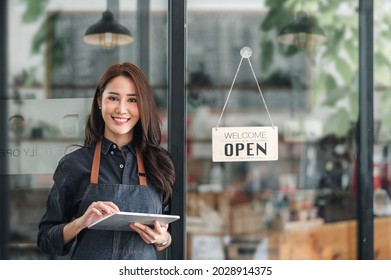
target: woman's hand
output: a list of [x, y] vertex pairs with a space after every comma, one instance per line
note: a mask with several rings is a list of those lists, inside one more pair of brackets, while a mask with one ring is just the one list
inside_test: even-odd
[[119, 209], [113, 202], [105, 201], [98, 201], [94, 202], [90, 205], [82, 216], [74, 220], [69, 223], [63, 228], [64, 244], [66, 244], [72, 240], [82, 230], [86, 228], [93, 223], [112, 213], [120, 211]]
[[79, 218], [79, 224], [83, 227], [85, 228], [89, 226], [95, 222], [107, 216], [108, 215], [119, 211], [119, 208], [113, 202], [107, 201], [96, 201], [98, 202], [93, 202], [87, 209], [85, 213]]
[[130, 224], [130, 227], [139, 234], [142, 239], [148, 244], [154, 244], [156, 249], [156, 250], [160, 251], [166, 249], [171, 243], [171, 236], [168, 231], [168, 224], [161, 224], [157, 221], [155, 221], [152, 229], [150, 226], [139, 223], [134, 223]]

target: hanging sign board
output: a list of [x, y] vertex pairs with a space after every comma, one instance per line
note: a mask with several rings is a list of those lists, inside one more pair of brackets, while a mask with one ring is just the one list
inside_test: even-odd
[[212, 144], [213, 156], [212, 158], [213, 162], [223, 162], [246, 161], [271, 161], [278, 160], [278, 126], [265, 126], [263, 127], [217, 127], [212, 128]]
[[[271, 117], [251, 63], [249, 58], [252, 54], [252, 50], [248, 46], [241, 49], [240, 53], [242, 57], [240, 61], [229, 92], [216, 127], [212, 128], [212, 158], [213, 162], [255, 161], [271, 161], [278, 160], [278, 127], [274, 126]], [[219, 127], [222, 117], [228, 102], [229, 98], [243, 59], [247, 59], [253, 74], [261, 98], [264, 104], [272, 126], [252, 127]]]

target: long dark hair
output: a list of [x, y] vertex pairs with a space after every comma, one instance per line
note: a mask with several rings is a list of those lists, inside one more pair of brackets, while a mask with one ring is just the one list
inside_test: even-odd
[[167, 202], [172, 193], [172, 189], [175, 179], [174, 167], [171, 159], [168, 153], [160, 146], [161, 140], [161, 125], [151, 88], [145, 75], [142, 70], [135, 65], [129, 62], [124, 63], [111, 65], [101, 77], [97, 85], [93, 99], [91, 110], [85, 130], [85, 145], [94, 145], [104, 134], [105, 124], [100, 110], [99, 109], [98, 101], [104, 91], [107, 84], [114, 78], [120, 76], [128, 77], [134, 82], [137, 92], [137, 103], [140, 114], [140, 119], [134, 128], [133, 137], [133, 144], [140, 149], [142, 154], [148, 181], [163, 193], [164, 202]]

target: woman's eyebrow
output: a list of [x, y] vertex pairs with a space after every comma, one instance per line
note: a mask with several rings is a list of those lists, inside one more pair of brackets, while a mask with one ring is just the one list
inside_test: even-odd
[[[127, 93], [126, 96], [135, 96], [138, 94], [134, 93]], [[119, 96], [120, 94], [116, 92], [108, 92], [108, 94], [117, 95]]]

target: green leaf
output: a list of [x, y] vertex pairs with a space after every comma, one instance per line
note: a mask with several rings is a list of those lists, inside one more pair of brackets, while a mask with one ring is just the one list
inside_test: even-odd
[[37, 54], [40, 52], [41, 46], [45, 44], [47, 35], [47, 24], [48, 24], [45, 20], [40, 26], [36, 33], [34, 35], [32, 40], [31, 51], [33, 54]]
[[287, 57], [291, 57], [301, 52], [301, 49], [294, 45], [286, 45], [280, 44], [280, 45], [279, 49], [281, 54], [285, 55]]
[[31, 69], [27, 72], [26, 80], [25, 78], [24, 84], [27, 88], [28, 87], [32, 86], [35, 80], [36, 69], [35, 67]]
[[342, 1], [338, 0], [328, 0], [326, 1], [319, 1], [319, 10], [324, 12], [327, 11], [332, 11], [337, 10]]
[[317, 106], [320, 101], [321, 101], [323, 96], [324, 96], [325, 92], [324, 84], [325, 84], [326, 75], [322, 72], [314, 77], [312, 85], [312, 93], [313, 95], [311, 99], [312, 100], [312, 104], [313, 106]]
[[337, 102], [345, 97], [346, 90], [343, 88], [336, 88], [336, 89], [327, 93], [325, 101], [322, 104], [322, 105], [331, 107], [335, 106]]
[[285, 4], [290, 1], [284, 0], [267, 0], [266, 2], [266, 6], [272, 8], [281, 9], [284, 5]]
[[391, 89], [387, 90], [388, 91], [383, 92], [382, 96], [380, 100], [379, 107], [380, 108], [389, 115], [391, 114], [391, 111], [389, 110], [391, 107]]
[[351, 80], [352, 74], [352, 70], [350, 66], [346, 60], [339, 57], [336, 57], [335, 59], [335, 63], [338, 74], [342, 76], [343, 81], [348, 82]]
[[266, 32], [275, 29], [279, 30], [280, 29], [294, 19], [294, 13], [290, 10], [275, 9], [271, 9], [267, 14], [261, 25], [261, 30]]
[[341, 43], [344, 39], [343, 34], [344, 36], [345, 32], [344, 28], [338, 28], [340, 29], [333, 28], [332, 32], [328, 32], [327, 37], [328, 38], [327, 43], [327, 48], [324, 54], [324, 57], [328, 57], [334, 60], [336, 56], [340, 53], [341, 49]]
[[331, 74], [327, 73], [325, 76], [325, 81], [324, 79], [325, 85], [324, 84], [326, 92], [328, 94], [336, 90], [337, 86], [337, 84], [335, 78]]
[[326, 135], [334, 135], [338, 137], [342, 137], [346, 135], [348, 132], [350, 128], [351, 124], [351, 120], [350, 120], [348, 111], [344, 108], [339, 108], [337, 112], [328, 117], [324, 123], [323, 132]]
[[380, 52], [376, 52], [374, 55], [374, 62], [375, 66], [380, 68], [383, 67], [390, 67], [390, 62], [387, 56], [384, 54]]
[[264, 40], [266, 41], [262, 41], [261, 45], [262, 55], [261, 64], [261, 68], [263, 71], [267, 71], [272, 64], [273, 63], [274, 49], [274, 45], [272, 41], [270, 40]]
[[[350, 112], [351, 119], [357, 119], [359, 114], [359, 98], [358, 83], [354, 83], [352, 82], [347, 92], [348, 100], [349, 100]], [[357, 80], [357, 78], [354, 79]]]
[[38, 18], [42, 16], [43, 12], [44, 11], [49, 0], [24, 0], [25, 3], [26, 1], [27, 6], [25, 11], [22, 17], [23, 22], [27, 23], [31, 23], [36, 21]]
[[358, 64], [358, 55], [359, 57], [358, 50], [358, 45], [354, 43], [354, 40], [352, 39], [345, 42], [345, 48], [346, 52], [349, 56], [350, 59], [356, 67]]

